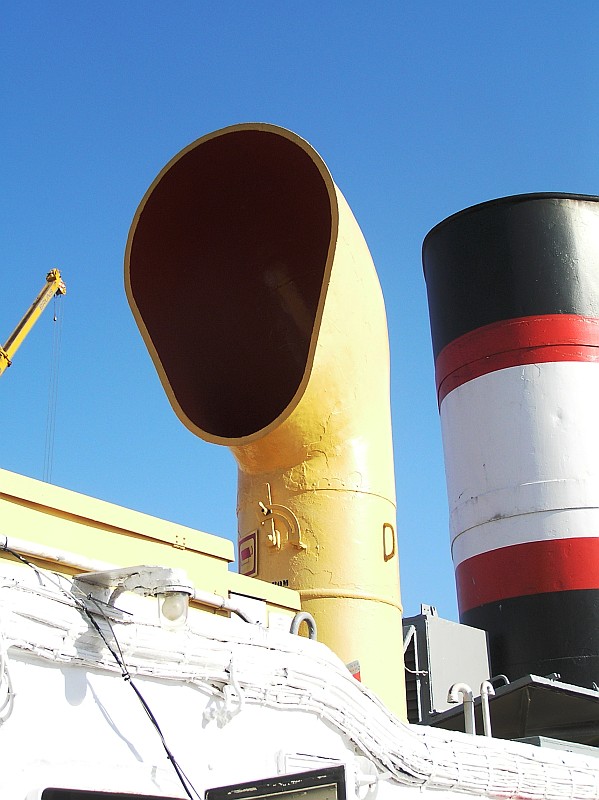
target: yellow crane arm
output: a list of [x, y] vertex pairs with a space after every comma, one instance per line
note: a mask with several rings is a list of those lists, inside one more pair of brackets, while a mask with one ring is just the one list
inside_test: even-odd
[[51, 298], [55, 295], [62, 295], [66, 293], [66, 287], [58, 269], [53, 269], [46, 275], [46, 283], [24, 316], [9, 337], [4, 346], [0, 348], [0, 375], [10, 366], [14, 355], [36, 322]]

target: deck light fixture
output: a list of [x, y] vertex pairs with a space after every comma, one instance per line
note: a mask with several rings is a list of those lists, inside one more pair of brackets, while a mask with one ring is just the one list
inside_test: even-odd
[[190, 596], [194, 595], [194, 590], [185, 571], [159, 566], [143, 566], [113, 569], [100, 572], [84, 573], [75, 577], [74, 584], [91, 599], [99, 601], [113, 608], [117, 598], [126, 591], [145, 596], [157, 597], [158, 601], [159, 622], [164, 629], [178, 629], [186, 623]]

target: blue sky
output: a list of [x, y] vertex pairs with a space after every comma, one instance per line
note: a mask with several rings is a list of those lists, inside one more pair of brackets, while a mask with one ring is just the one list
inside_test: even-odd
[[[503, 195], [535, 191], [599, 192], [599, 5], [595, 2], [516, 1], [392, 2], [161, 2], [25, 2], [0, 10], [0, 156], [2, 167], [0, 260], [4, 289], [0, 302], [0, 339], [4, 341], [43, 283], [47, 270], [59, 266], [66, 281], [52, 480], [55, 484], [235, 539], [236, 469], [229, 452], [198, 440], [179, 423], [166, 400], [128, 308], [123, 291], [123, 254], [130, 221], [144, 192], [162, 166], [181, 148], [210, 130], [243, 121], [267, 121], [293, 129], [318, 149], [348, 200], [371, 248], [386, 298], [392, 353], [392, 388], [403, 599], [407, 614], [417, 613], [421, 602], [436, 605], [442, 615], [456, 619], [455, 588], [449, 550], [445, 482], [421, 255], [422, 238], [439, 220], [469, 205]], [[42, 318], [1, 380], [0, 406], [3, 425], [0, 466], [38, 479], [43, 477], [53, 319], [51, 311]]]

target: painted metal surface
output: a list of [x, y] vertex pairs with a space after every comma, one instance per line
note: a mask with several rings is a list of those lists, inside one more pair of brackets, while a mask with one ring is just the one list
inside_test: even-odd
[[[599, 535], [599, 419], [597, 413], [597, 399], [599, 395], [599, 370], [594, 364], [565, 362], [527, 365], [494, 372], [465, 384], [447, 396], [441, 407], [449, 502], [452, 552], [456, 566], [472, 556], [501, 547], [537, 540], [560, 538], [595, 537]], [[537, 533], [531, 531], [532, 519], [521, 517], [539, 511], [539, 520], [534, 520]], [[557, 513], [567, 514], [567, 521], [559, 520]]]
[[596, 363], [599, 359], [599, 319], [585, 317], [573, 314], [548, 314], [493, 323], [461, 336], [443, 348], [436, 361], [435, 368], [439, 405], [452, 390], [473, 379], [496, 371], [522, 365], [558, 362]]
[[[409, 717], [409, 722], [430, 724], [435, 715], [449, 708], [448, 691], [453, 684], [464, 683], [477, 688], [490, 675], [486, 633], [481, 630], [441, 618], [435, 613], [424, 611], [417, 616], [404, 618], [404, 647], [412, 668], [406, 676]], [[413, 635], [412, 639], [406, 626], [412, 626]]]
[[437, 387], [445, 453], [452, 545], [461, 621], [488, 630], [493, 671], [514, 679], [526, 674], [560, 673], [568, 681], [591, 687], [599, 669], [599, 531], [599, 300], [599, 203], [596, 198], [564, 195], [524, 195], [483, 204], [453, 216], [428, 233], [423, 249], [434, 345]]
[[[119, 606], [128, 613], [108, 624], [100, 613], [95, 619], [108, 641], [104, 642], [79, 609], [68, 582], [5, 560], [0, 561], [0, 617], [2, 621], [0, 688], [0, 739], [5, 767], [0, 775], [1, 796], [37, 800], [45, 786], [180, 797], [185, 796], [159, 738], [130, 685], [133, 680], [158, 722], [170, 749], [200, 797], [208, 787], [278, 776], [328, 765], [344, 766], [349, 800], [401, 800], [429, 795], [440, 800], [458, 797], [496, 798], [598, 800], [599, 778], [594, 759], [478, 736], [471, 736], [402, 723], [348, 673], [344, 665], [321, 643], [192, 610], [185, 630], [168, 631], [156, 626], [153, 603], [126, 593], [119, 597]], [[106, 644], [116, 642], [131, 680], [125, 680]], [[7, 686], [13, 687], [12, 703], [5, 705]]]
[[[129, 302], [172, 405], [183, 422], [200, 437], [230, 447], [239, 465], [238, 514], [241, 570], [250, 575], [300, 591], [303, 609], [315, 617], [320, 637], [347, 663], [359, 659], [362, 679], [396, 711], [405, 714], [395, 499], [389, 396], [389, 350], [383, 297], [366, 243], [347, 204], [317, 153], [294, 133], [269, 125], [242, 125], [216, 132], [190, 145], [169, 163], [150, 187], [135, 216], [126, 250], [126, 283]], [[155, 277], [168, 274], [169, 292], [156, 292]], [[385, 641], [385, 658], [380, 657], [381, 642]]]
[[494, 323], [540, 315], [571, 314], [592, 319], [599, 318], [599, 277], [596, 268], [599, 257], [599, 235], [597, 227], [599, 200], [594, 196], [556, 194], [524, 194], [482, 203], [448, 217], [429, 232], [423, 243], [423, 259], [428, 295], [435, 361], [445, 347], [463, 335]]

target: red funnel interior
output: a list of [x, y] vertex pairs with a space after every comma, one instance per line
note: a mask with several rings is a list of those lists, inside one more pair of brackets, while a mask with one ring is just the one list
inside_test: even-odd
[[213, 436], [232, 438], [250, 435], [267, 426], [286, 409], [299, 387], [306, 370], [332, 233], [331, 202], [326, 182], [311, 156], [297, 143], [276, 132], [242, 128], [198, 143], [177, 158], [149, 193], [131, 233], [128, 266], [131, 295], [145, 325], [175, 398], [192, 425]]

